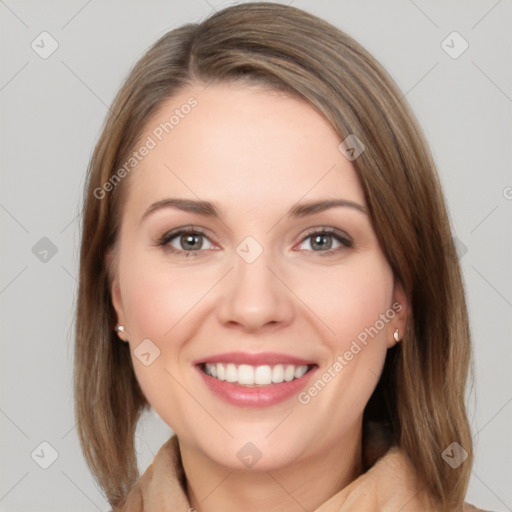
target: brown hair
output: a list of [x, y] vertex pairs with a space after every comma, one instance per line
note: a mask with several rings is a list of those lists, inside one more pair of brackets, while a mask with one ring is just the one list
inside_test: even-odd
[[[461, 274], [438, 176], [423, 135], [397, 86], [376, 60], [355, 41], [325, 21], [296, 8], [270, 3], [249, 3], [226, 8], [199, 24], [188, 24], [166, 34], [152, 46], [131, 71], [115, 99], [89, 165], [84, 204], [76, 330], [75, 369], [75, 403], [79, 437], [87, 462], [114, 509], [121, 505], [139, 476], [134, 446], [135, 429], [141, 412], [149, 406], [134, 376], [128, 344], [120, 342], [114, 331], [116, 319], [110, 296], [111, 270], [107, 255], [116, 244], [121, 214], [122, 196], [128, 177], [99, 199], [97, 191], [112, 178], [136, 143], [140, 130], [162, 102], [193, 83], [241, 81], [260, 84], [303, 98], [327, 118], [342, 140], [354, 133], [367, 148], [353, 163], [360, 180], [376, 234], [392, 270], [406, 292], [410, 314], [402, 342], [388, 351], [383, 374], [365, 410], [366, 419], [390, 422], [396, 442], [408, 454], [430, 495], [439, 501], [441, 510], [452, 510], [463, 502], [472, 466], [472, 443], [464, 401], [470, 358], [470, 332]], [[455, 470], [444, 461], [441, 454], [455, 440], [469, 453], [469, 459]]]

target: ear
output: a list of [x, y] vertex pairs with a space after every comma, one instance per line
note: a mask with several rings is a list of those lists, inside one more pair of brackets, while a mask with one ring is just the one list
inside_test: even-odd
[[106, 259], [107, 267], [111, 276], [110, 285], [110, 292], [112, 304], [116, 313], [117, 319], [117, 325], [121, 325], [125, 326], [125, 332], [117, 332], [118, 337], [124, 341], [128, 341], [126, 329], [126, 321], [119, 282], [119, 278], [116, 266], [114, 262], [115, 258], [114, 250], [107, 253]]
[[395, 315], [389, 324], [390, 330], [388, 337], [387, 347], [389, 348], [395, 345], [395, 341], [393, 336], [395, 331], [398, 329], [399, 342], [401, 341], [405, 333], [407, 325], [407, 320], [409, 309], [405, 292], [404, 292], [402, 284], [395, 278], [391, 308], [394, 311]]

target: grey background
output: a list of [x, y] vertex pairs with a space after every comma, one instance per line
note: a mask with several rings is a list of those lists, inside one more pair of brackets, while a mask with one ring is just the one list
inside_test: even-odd
[[[202, 20], [213, 10], [229, 5], [212, 0], [170, 1], [0, 1], [1, 193], [0, 197], [1, 253], [0, 296], [2, 329], [0, 435], [1, 456], [0, 511], [109, 510], [85, 465], [77, 440], [72, 401], [73, 320], [79, 234], [78, 214], [87, 163], [112, 98], [131, 66], [158, 37], [183, 23]], [[307, 1], [286, 2], [321, 16], [354, 37], [379, 59], [398, 83], [413, 108], [429, 140], [444, 187], [455, 236], [458, 241], [471, 318], [476, 376], [474, 391], [469, 398], [476, 459], [467, 500], [494, 511], [512, 510], [512, 462], [511, 310], [512, 306], [511, 251], [512, 175], [511, 170], [512, 97], [511, 78], [511, 1], [505, 1]], [[171, 431], [153, 412], [144, 418], [137, 435], [140, 468], [143, 472]], [[47, 60], [40, 57], [30, 46], [43, 30], [49, 32], [60, 46]], [[458, 31], [470, 46], [459, 58], [451, 58], [440, 45], [451, 32]], [[53, 449], [58, 457], [46, 470], [39, 466], [52, 462]]]

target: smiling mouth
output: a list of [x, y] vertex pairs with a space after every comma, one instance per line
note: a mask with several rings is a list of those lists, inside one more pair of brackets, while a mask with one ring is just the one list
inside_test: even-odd
[[289, 382], [301, 378], [316, 366], [315, 364], [305, 365], [282, 364], [270, 365], [261, 365], [255, 366], [246, 364], [220, 363], [204, 363], [198, 366], [205, 374], [219, 381], [224, 381], [246, 387], [262, 387]]

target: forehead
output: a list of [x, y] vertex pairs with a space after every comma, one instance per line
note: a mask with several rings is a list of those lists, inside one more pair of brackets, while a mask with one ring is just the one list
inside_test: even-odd
[[131, 175], [127, 201], [138, 210], [152, 202], [170, 196], [207, 199], [235, 208], [242, 204], [247, 208], [259, 209], [292, 204], [302, 199], [329, 198], [343, 197], [364, 204], [364, 196], [352, 164], [338, 149], [341, 140], [323, 116], [304, 100], [243, 83], [191, 87], [164, 101], [143, 128], [137, 148], [143, 145], [149, 147]]

